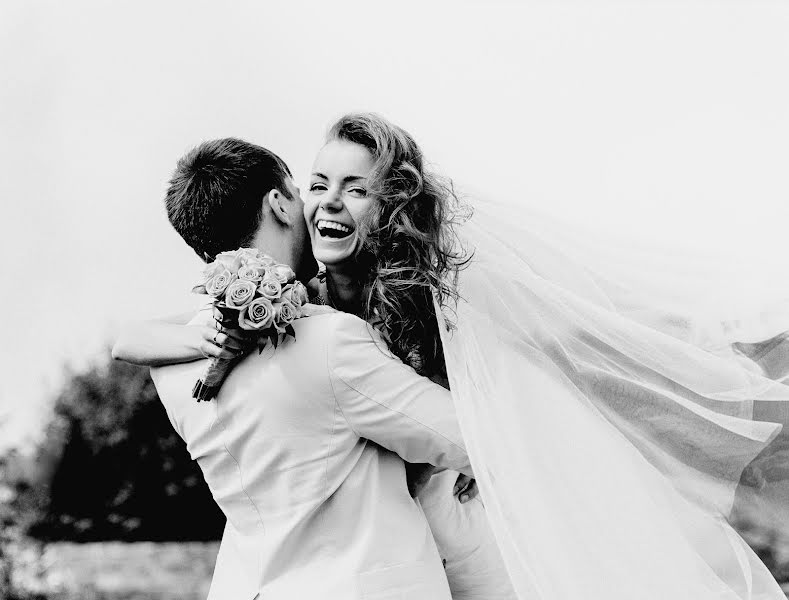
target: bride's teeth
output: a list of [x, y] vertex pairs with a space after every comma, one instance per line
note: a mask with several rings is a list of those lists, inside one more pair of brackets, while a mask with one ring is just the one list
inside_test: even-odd
[[344, 233], [350, 233], [351, 229], [344, 225], [336, 222], [320, 220], [317, 224], [319, 229], [334, 229]]

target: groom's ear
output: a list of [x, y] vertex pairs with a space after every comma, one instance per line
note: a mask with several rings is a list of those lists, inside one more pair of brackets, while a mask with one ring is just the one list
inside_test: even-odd
[[283, 225], [288, 226], [292, 226], [292, 218], [287, 209], [287, 202], [288, 200], [280, 190], [276, 189], [272, 189], [267, 195], [264, 201], [267, 202], [275, 219]]

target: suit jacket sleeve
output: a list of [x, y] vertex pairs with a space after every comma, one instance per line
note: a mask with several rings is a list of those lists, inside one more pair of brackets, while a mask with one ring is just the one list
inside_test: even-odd
[[357, 435], [368, 439], [398, 454], [407, 461], [417, 463], [429, 463], [438, 467], [450, 468], [473, 476], [459, 427], [450, 393], [442, 387], [421, 376], [390, 353], [380, 335], [364, 321], [352, 315], [338, 315], [335, 321], [336, 325], [327, 348], [327, 360], [330, 379], [336, 403], [349, 425]]

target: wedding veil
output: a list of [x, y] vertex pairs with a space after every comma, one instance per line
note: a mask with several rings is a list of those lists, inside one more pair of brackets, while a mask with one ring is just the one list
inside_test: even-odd
[[727, 521], [737, 496], [746, 488], [755, 496], [787, 492], [788, 462], [782, 425], [789, 420], [789, 386], [764, 376], [758, 365], [735, 349], [732, 342], [757, 342], [789, 329], [789, 306], [778, 293], [773, 299], [737, 277], [748, 277], [711, 263], [688, 260], [580, 236], [524, 209], [477, 202], [472, 219], [460, 228], [460, 237], [475, 256], [459, 277], [460, 301], [442, 316], [456, 326], [442, 334], [449, 378], [459, 420], [492, 527], [519, 598], [531, 600], [625, 600], [786, 599], [772, 576]]

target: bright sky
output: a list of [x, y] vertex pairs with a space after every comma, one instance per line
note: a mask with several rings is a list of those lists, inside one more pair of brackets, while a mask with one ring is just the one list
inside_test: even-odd
[[38, 430], [67, 364], [77, 368], [98, 356], [121, 321], [186, 310], [196, 303], [188, 294], [201, 263], [168, 226], [162, 207], [163, 190], [179, 156], [201, 140], [232, 135], [271, 147], [290, 164], [301, 186], [330, 121], [350, 110], [376, 110], [411, 131], [441, 171], [491, 196], [522, 202], [601, 231], [750, 256], [788, 256], [786, 238], [789, 150], [789, 3], [742, 1], [532, 3], [492, 1], [368, 3], [331, 2], [243, 3], [134, 1], [114, 2], [5, 0], [0, 8], [0, 176], [2, 277], [0, 413], [8, 413], [5, 428], [0, 425], [0, 448]]

